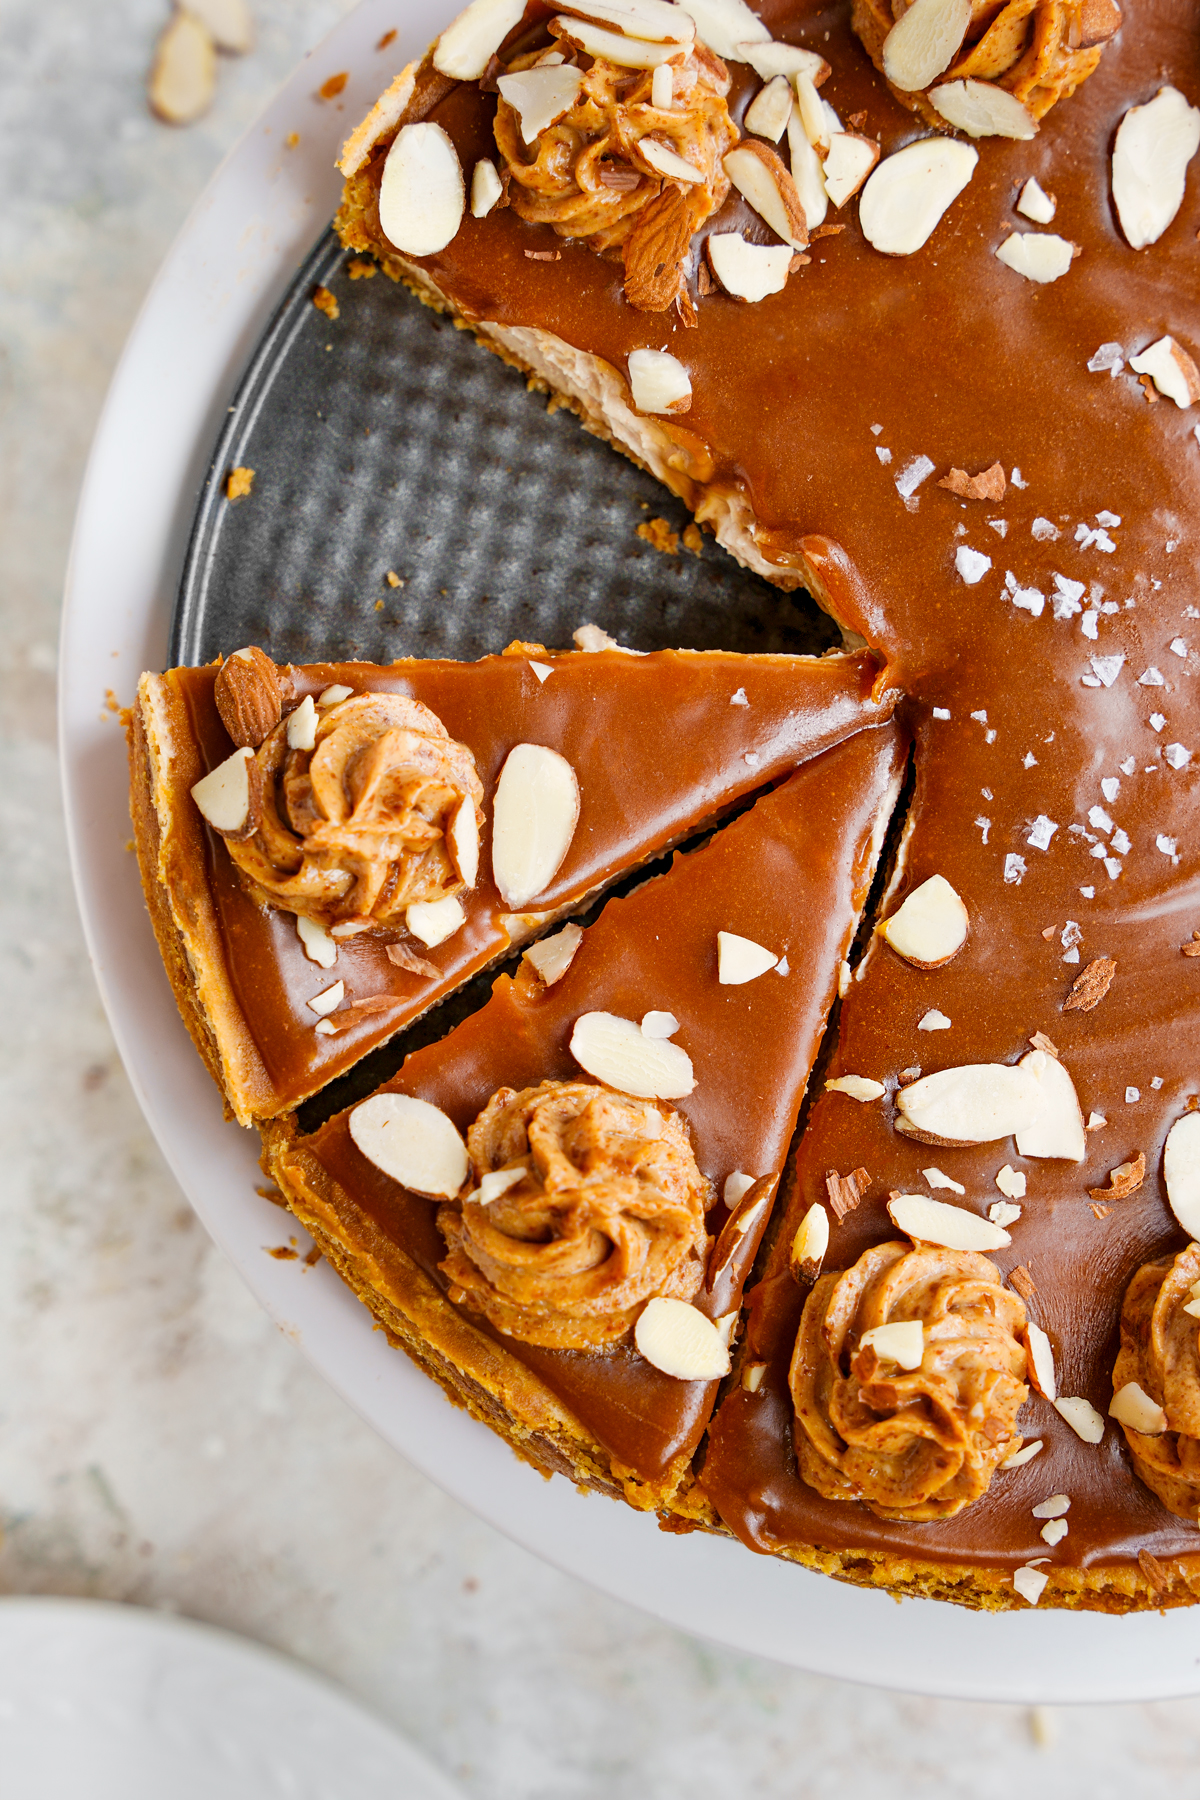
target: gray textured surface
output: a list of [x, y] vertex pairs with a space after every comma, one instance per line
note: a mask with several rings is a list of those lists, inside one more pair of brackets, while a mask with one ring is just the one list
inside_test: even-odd
[[74, 914], [59, 823], [52, 706], [56, 620], [73, 505], [91, 432], [113, 364], [154, 267], [218, 156], [303, 49], [340, 13], [336, 0], [256, 0], [261, 45], [245, 63], [225, 65], [217, 111], [189, 133], [174, 134], [146, 118], [139, 86], [160, 0], [5, 0], [0, 46], [0, 533], [0, 841], [3, 847], [0, 1248], [0, 1586], [8, 1591], [95, 1594], [188, 1611], [287, 1649], [341, 1680], [405, 1730], [477, 1800], [721, 1800], [753, 1793], [767, 1800], [1003, 1800], [1131, 1800], [1196, 1791], [1200, 1702], [1055, 1713], [1040, 1747], [1027, 1711], [904, 1699], [803, 1676], [684, 1639], [554, 1573], [454, 1505], [378, 1443], [273, 1330], [194, 1221], [162, 1165], [129, 1092], [96, 1000]]

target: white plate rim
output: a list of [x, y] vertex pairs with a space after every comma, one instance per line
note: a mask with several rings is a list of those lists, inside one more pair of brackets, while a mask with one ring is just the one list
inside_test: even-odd
[[[220, 1119], [218, 1100], [181, 1024], [150, 933], [129, 841], [124, 750], [103, 699], [110, 684], [129, 702], [138, 670], [163, 667], [173, 602], [194, 506], [229, 396], [273, 310], [337, 204], [336, 146], [406, 59], [419, 53], [457, 9], [456, 0], [410, 0], [396, 42], [382, 55], [375, 46], [400, 13], [393, 0], [363, 0], [300, 65], [218, 169], [163, 263], [125, 346], [100, 419], [80, 497], [66, 584], [60, 658], [60, 745], [70, 860], [90, 956], [118, 1046], [148, 1123], [193, 1208], [281, 1330], [376, 1431], [447, 1492], [534, 1553], [601, 1590], [691, 1634], [802, 1669], [894, 1689], [964, 1699], [1057, 1704], [1173, 1698], [1200, 1692], [1200, 1651], [1190, 1608], [1121, 1618], [1029, 1609], [994, 1616], [842, 1585], [705, 1534], [662, 1535], [650, 1519], [601, 1498], [578, 1496], [560, 1476], [546, 1483], [372, 1331], [367, 1313], [324, 1263], [311, 1271], [264, 1256], [263, 1246], [281, 1238], [281, 1214], [252, 1191], [260, 1177], [250, 1136]], [[343, 68], [351, 75], [340, 103], [318, 103], [315, 88]], [[285, 150], [284, 138], [298, 128], [300, 145]]]

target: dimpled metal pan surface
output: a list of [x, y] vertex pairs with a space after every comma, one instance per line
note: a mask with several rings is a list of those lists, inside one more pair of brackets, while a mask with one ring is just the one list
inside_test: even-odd
[[[476, 659], [517, 638], [566, 648], [580, 623], [594, 622], [631, 647], [818, 653], [837, 642], [837, 632], [805, 594], [785, 595], [738, 565], [706, 536], [702, 554], [664, 555], [636, 535], [637, 525], [659, 516], [681, 533], [690, 515], [653, 479], [529, 389], [523, 376], [385, 277], [350, 279], [346, 255], [330, 230], [313, 250], [258, 345], [229, 409], [197, 506], [171, 633], [171, 663], [196, 665], [252, 641], [283, 662], [352, 658], [383, 662], [409, 656]], [[225, 478], [233, 466], [254, 469], [253, 492], [232, 504], [225, 496]], [[336, 320], [312, 304], [319, 285], [338, 301]]]

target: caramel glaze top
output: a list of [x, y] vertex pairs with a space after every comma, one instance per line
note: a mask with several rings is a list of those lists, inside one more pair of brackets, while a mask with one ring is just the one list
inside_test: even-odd
[[[692, 1058], [697, 1086], [677, 1107], [690, 1127], [699, 1168], [718, 1187], [737, 1168], [760, 1177], [780, 1170], [870, 877], [873, 836], [892, 806], [906, 748], [894, 727], [861, 734], [809, 764], [695, 852], [677, 858], [668, 873], [609, 905], [586, 935], [565, 977], [548, 989], [527, 974], [497, 979], [490, 1002], [440, 1043], [415, 1052], [383, 1090], [412, 1094], [441, 1107], [464, 1133], [496, 1089], [581, 1078], [568, 1047], [574, 1022], [584, 1011], [601, 1010], [638, 1020], [649, 1010], [671, 1010], [682, 1024], [674, 1039]], [[719, 1384], [674, 1381], [626, 1347], [600, 1352], [544, 1349], [497, 1335], [481, 1318], [472, 1320], [545, 1382], [615, 1458], [650, 1480], [695, 1450]], [[436, 1204], [407, 1192], [363, 1157], [350, 1136], [347, 1110], [300, 1142], [359, 1209], [445, 1292]], [[787, 955], [790, 974], [770, 972], [743, 986], [720, 986], [716, 977], [716, 936], [724, 928]], [[746, 1233], [741, 1251], [695, 1303], [713, 1319], [736, 1308], [766, 1220]], [[717, 1234], [728, 1215], [718, 1201], [709, 1226]]]
[[[327, 971], [305, 957], [292, 913], [259, 907], [245, 891], [222, 841], [206, 827], [209, 887], [218, 912], [230, 983], [276, 1096], [272, 1114], [299, 1103], [509, 949], [504, 904], [490, 877], [491, 796], [507, 753], [521, 741], [549, 745], [571, 761], [581, 784], [581, 816], [568, 856], [537, 904], [544, 912], [562, 909], [681, 838], [730, 805], [856, 730], [886, 717], [893, 699], [870, 699], [879, 666], [870, 655], [812, 658], [673, 652], [634, 657], [616, 652], [539, 654], [555, 671], [541, 684], [524, 656], [496, 656], [471, 664], [416, 660], [393, 665], [321, 664], [292, 670], [297, 699], [339, 682], [361, 690], [399, 692], [420, 700], [472, 751], [485, 791], [480, 877], [474, 892], [463, 895], [466, 925], [432, 950], [414, 941], [414, 948], [441, 971], [437, 982], [389, 963], [382, 940], [369, 933], [342, 943], [335, 967]], [[215, 669], [174, 670], [170, 678], [205, 768], [214, 767], [233, 750], [213, 702]], [[395, 1003], [336, 1036], [317, 1036], [307, 1001], [341, 978], [348, 1006], [371, 995], [393, 995]], [[750, 704], [729, 704], [740, 686]]]
[[[1084, 1165], [1019, 1159], [1011, 1142], [964, 1150], [923, 1147], [893, 1132], [891, 1098], [868, 1107], [834, 1096], [818, 1107], [801, 1156], [799, 1207], [822, 1197], [824, 1171], [868, 1167], [871, 1194], [833, 1234], [827, 1267], [842, 1267], [892, 1231], [883, 1208], [888, 1189], [922, 1190], [921, 1168], [935, 1164], [964, 1184], [976, 1210], [995, 1200], [994, 1174], [1006, 1160], [1027, 1174], [1030, 1191], [1001, 1268], [1024, 1262], [1039, 1285], [1030, 1313], [1051, 1333], [1064, 1394], [1085, 1394], [1106, 1414], [1121, 1292], [1136, 1266], [1185, 1242], [1166, 1205], [1160, 1162], [1166, 1130], [1200, 1086], [1200, 960], [1179, 953], [1200, 923], [1200, 703], [1200, 460], [1196, 410], [1149, 400], [1132, 378], [1087, 371], [1097, 347], [1116, 340], [1130, 356], [1169, 332], [1200, 358], [1200, 163], [1192, 162], [1182, 209], [1158, 243], [1136, 253], [1122, 239], [1111, 198], [1108, 158], [1121, 116], [1168, 81], [1200, 104], [1200, 32], [1193, 0], [1124, 0], [1125, 23], [1086, 85], [1050, 113], [1031, 143], [982, 139], [974, 178], [918, 254], [885, 259], [862, 239], [853, 200], [781, 294], [749, 307], [715, 294], [700, 301], [697, 329], [625, 305], [620, 267], [504, 211], [473, 221], [426, 268], [462, 311], [505, 324], [537, 325], [623, 368], [634, 346], [670, 348], [690, 371], [692, 468], [713, 486], [741, 490], [759, 519], [758, 545], [785, 571], [808, 558], [836, 615], [887, 656], [917, 735], [919, 775], [903, 879], [893, 901], [936, 870], [958, 887], [972, 913], [969, 943], [944, 971], [920, 973], [880, 946], [842, 1011], [840, 1066], [895, 1084], [901, 1069], [1016, 1058], [1039, 1028], [1060, 1047], [1085, 1109], [1106, 1115]], [[799, 1296], [767, 1287], [751, 1331], [772, 1372], [757, 1396], [734, 1393], [720, 1417], [705, 1479], [726, 1520], [751, 1544], [858, 1544], [955, 1561], [1011, 1564], [1045, 1551], [1028, 1508], [1052, 1491], [1071, 1493], [1070, 1534], [1050, 1553], [1054, 1563], [1085, 1564], [1200, 1547], [1134, 1478], [1114, 1427], [1092, 1448], [1036, 1398], [1021, 1419], [1047, 1449], [952, 1524], [905, 1527], [816, 1499], [794, 1477], [785, 1376]], [[885, 155], [928, 132], [893, 100], [847, 28], [848, 6], [760, 0], [773, 34], [820, 50], [834, 70], [823, 91], [844, 119], [862, 110]], [[1009, 227], [1033, 229], [1013, 205], [1029, 175], [1058, 198], [1053, 229], [1082, 247], [1067, 276], [1046, 287], [1022, 279], [992, 255]], [[464, 159], [488, 152], [490, 99], [462, 86], [438, 108]], [[1055, 573], [1104, 588], [1095, 642], [1051, 610]], [[952, 465], [975, 472], [998, 459], [1013, 479], [1003, 503], [964, 502], [935, 485]], [[1148, 1159], [1144, 1189], [1097, 1220], [1086, 1192], [1141, 1149]], [[1101, 954], [1118, 960], [1115, 984], [1094, 1013], [1060, 1012], [1072, 977]], [[1098, 804], [1131, 841], [1113, 878], [1078, 833]], [[954, 549], [965, 544], [991, 557], [992, 569], [973, 587], [956, 575]], [[1076, 525], [1119, 514], [1110, 552], [1075, 542]], [[917, 455], [937, 466], [906, 507], [894, 478]], [[1004, 572], [1048, 597], [1040, 618], [1011, 605]], [[1082, 686], [1092, 656], [1126, 658], [1111, 686]], [[733, 110], [739, 119], [757, 80], [734, 64]], [[735, 196], [707, 229], [751, 224]], [[1047, 851], [1026, 842], [1040, 814], [1058, 825]], [[1081, 963], [1063, 963], [1067, 921], [1079, 923]], [[915, 1029], [931, 1006], [954, 1022], [935, 1036]], [[1162, 753], [1173, 742], [1196, 754], [1174, 770]], [[562, 249], [561, 262], [528, 261], [525, 249]], [[1004, 879], [1010, 854], [1027, 865], [1020, 881]], [[1161, 671], [1163, 686], [1138, 685], [1147, 668]]]

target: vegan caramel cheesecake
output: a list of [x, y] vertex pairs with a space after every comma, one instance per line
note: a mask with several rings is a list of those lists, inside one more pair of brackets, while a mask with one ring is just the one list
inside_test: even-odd
[[[1184, 0], [686, 0], [474, 0], [419, 62], [403, 70], [344, 146], [340, 236], [554, 393], [672, 489], [733, 555], [783, 588], [808, 587], [864, 659], [853, 693], [824, 694], [740, 793], [799, 772], [584, 933], [535, 945], [479, 1014], [409, 1059], [379, 1094], [305, 1137], [285, 1110], [335, 1073], [335, 1060], [274, 1073], [234, 1110], [266, 1121], [267, 1162], [297, 1214], [396, 1341], [535, 1464], [840, 1579], [992, 1609], [1037, 1605], [1119, 1611], [1190, 1603], [1200, 1592], [1200, 290], [1200, 25]], [[297, 916], [388, 959], [410, 906], [471, 908], [457, 834], [469, 801], [484, 843], [507, 754], [537, 744], [577, 766], [569, 743], [521, 722], [488, 739], [414, 663], [400, 675], [297, 671], [271, 732], [322, 684], [400, 694], [434, 716], [387, 725], [422, 737], [437, 765], [404, 854], [367, 878], [342, 861], [335, 899], [293, 887], [301, 866], [264, 868], [263, 794], [283, 794], [281, 821], [299, 839], [316, 785], [309, 771], [212, 723], [165, 808], [149, 773], [137, 777], [152, 912], [172, 886], [163, 820], [180, 819], [244, 911], [297, 958]], [[504, 915], [504, 948], [732, 801], [737, 730], [712, 753], [727, 783], [574, 874], [570, 860]], [[894, 782], [898, 734], [911, 738], [913, 773], [866, 936], [847, 949]], [[647, 656], [639, 708], [662, 711], [658, 769], [696, 753], [700, 714], [683, 717]], [[191, 798], [242, 749], [235, 804], [224, 826]], [[744, 851], [792, 810], [799, 835], [777, 873]], [[784, 1157], [836, 984], [840, 999], [792, 1163]], [[422, 1008], [409, 999], [346, 1045], [340, 1069]], [[765, 909], [752, 930], [728, 915], [731, 862]], [[150, 684], [135, 729], [135, 769], [151, 768]], [[185, 908], [159, 929], [169, 967], [188, 943]], [[811, 949], [777, 972], [789, 918]]]

